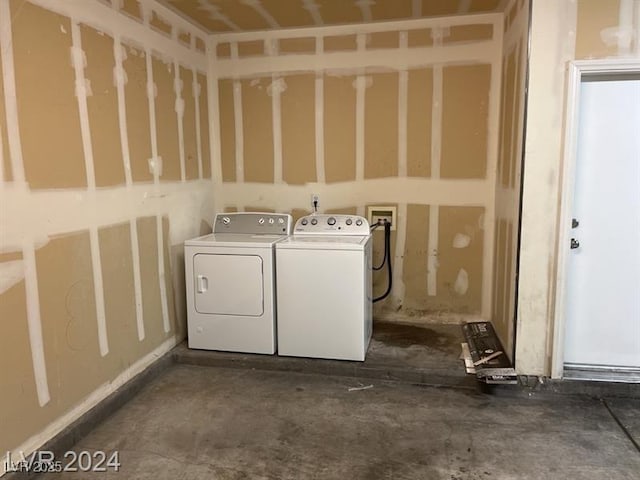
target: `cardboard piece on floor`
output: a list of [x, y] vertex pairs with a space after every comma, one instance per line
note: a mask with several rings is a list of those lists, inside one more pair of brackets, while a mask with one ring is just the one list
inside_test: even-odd
[[[517, 384], [517, 376], [496, 334], [491, 322], [470, 322], [463, 325], [462, 328], [469, 354], [464, 356], [467, 372], [472, 374], [470, 366], [472, 367], [478, 379], [488, 384]], [[465, 350], [463, 345], [463, 354]]]

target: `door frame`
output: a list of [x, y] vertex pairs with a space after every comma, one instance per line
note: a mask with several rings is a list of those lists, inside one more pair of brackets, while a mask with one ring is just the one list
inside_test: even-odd
[[560, 174], [560, 209], [558, 221], [557, 267], [555, 277], [555, 290], [553, 338], [551, 361], [551, 378], [562, 379], [564, 369], [565, 313], [566, 282], [568, 274], [569, 246], [571, 235], [571, 223], [575, 185], [576, 153], [577, 155], [580, 106], [581, 84], [585, 76], [600, 75], [612, 75], [630, 73], [640, 73], [640, 58], [627, 59], [614, 59], [578, 60], [569, 62], [567, 74], [565, 120], [564, 149]]

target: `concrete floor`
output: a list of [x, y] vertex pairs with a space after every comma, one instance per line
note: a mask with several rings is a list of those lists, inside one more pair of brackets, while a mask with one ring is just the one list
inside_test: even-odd
[[[489, 396], [467, 389], [434, 388], [383, 380], [248, 369], [173, 365], [144, 387], [142, 391], [76, 445], [73, 450], [119, 450], [121, 472], [50, 474], [44, 478], [95, 479], [338, 479], [564, 479], [639, 479], [640, 454], [601, 401], [577, 396]], [[637, 400], [615, 399], [608, 404], [634, 435], [640, 435], [640, 414]]]

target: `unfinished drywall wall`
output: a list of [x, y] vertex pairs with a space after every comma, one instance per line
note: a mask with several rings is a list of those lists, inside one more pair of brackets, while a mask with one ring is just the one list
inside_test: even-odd
[[[350, 210], [364, 216], [367, 205], [397, 205], [398, 226], [393, 235], [394, 288], [391, 297], [377, 306], [379, 314], [400, 311], [418, 321], [458, 319], [465, 315], [490, 317], [494, 245], [495, 173], [497, 160], [503, 25], [502, 13], [351, 26], [318, 28], [305, 31], [227, 34], [214, 37], [211, 72], [215, 82], [219, 144], [213, 156], [221, 161], [216, 201], [223, 207], [273, 209], [301, 215], [310, 209], [310, 193], [320, 193], [320, 211]], [[374, 233], [375, 258], [381, 258], [382, 232]], [[384, 274], [375, 274], [375, 288], [384, 290]], [[427, 212], [410, 217], [408, 212]]]
[[563, 161], [564, 117], [567, 62], [579, 58], [627, 58], [640, 59], [640, 4], [634, 0], [603, 2], [584, 0], [573, 1], [536, 0], [532, 5], [531, 50], [524, 170], [520, 264], [518, 292], [518, 320], [516, 344], [516, 367], [519, 373], [550, 376], [553, 341], [556, 264], [558, 244], [558, 224], [562, 179], [560, 174]]
[[526, 80], [529, 13], [530, 5], [528, 0], [512, 0], [505, 9], [504, 26], [501, 102], [499, 133], [499, 147], [496, 177], [496, 222], [494, 228], [494, 246], [492, 322], [509, 356], [513, 357], [515, 322], [515, 289], [517, 265], [517, 254], [521, 184], [521, 172], [524, 132], [524, 108]]
[[[204, 33], [152, 0], [103, 3], [99, 1], [61, 2], [11, 0], [0, 2], [0, 151], [2, 155], [0, 166], [0, 316], [4, 322], [0, 342], [0, 364], [7, 365], [0, 403], [0, 451], [27, 455], [160, 356], [184, 337], [184, 301], [174, 295], [183, 295], [182, 242], [201, 233], [214, 211], [212, 193], [206, 55], [196, 49], [194, 40]], [[189, 45], [177, 40], [178, 30], [189, 33]], [[150, 18], [164, 19], [156, 22], [163, 34], [150, 25]]]

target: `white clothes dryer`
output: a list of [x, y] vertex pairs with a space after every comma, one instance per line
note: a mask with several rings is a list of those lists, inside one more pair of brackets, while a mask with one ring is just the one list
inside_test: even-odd
[[333, 359], [364, 361], [372, 332], [372, 300], [371, 239], [369, 225], [366, 219], [358, 216], [313, 214], [299, 219], [296, 223], [293, 235], [276, 244], [276, 263], [278, 318], [278, 355]]
[[276, 321], [274, 253], [274, 245], [286, 238], [291, 232], [292, 219], [290, 215], [242, 212], [216, 215], [212, 234], [185, 241], [185, 262], [188, 341], [189, 348], [252, 353], [273, 354], [276, 350]]

